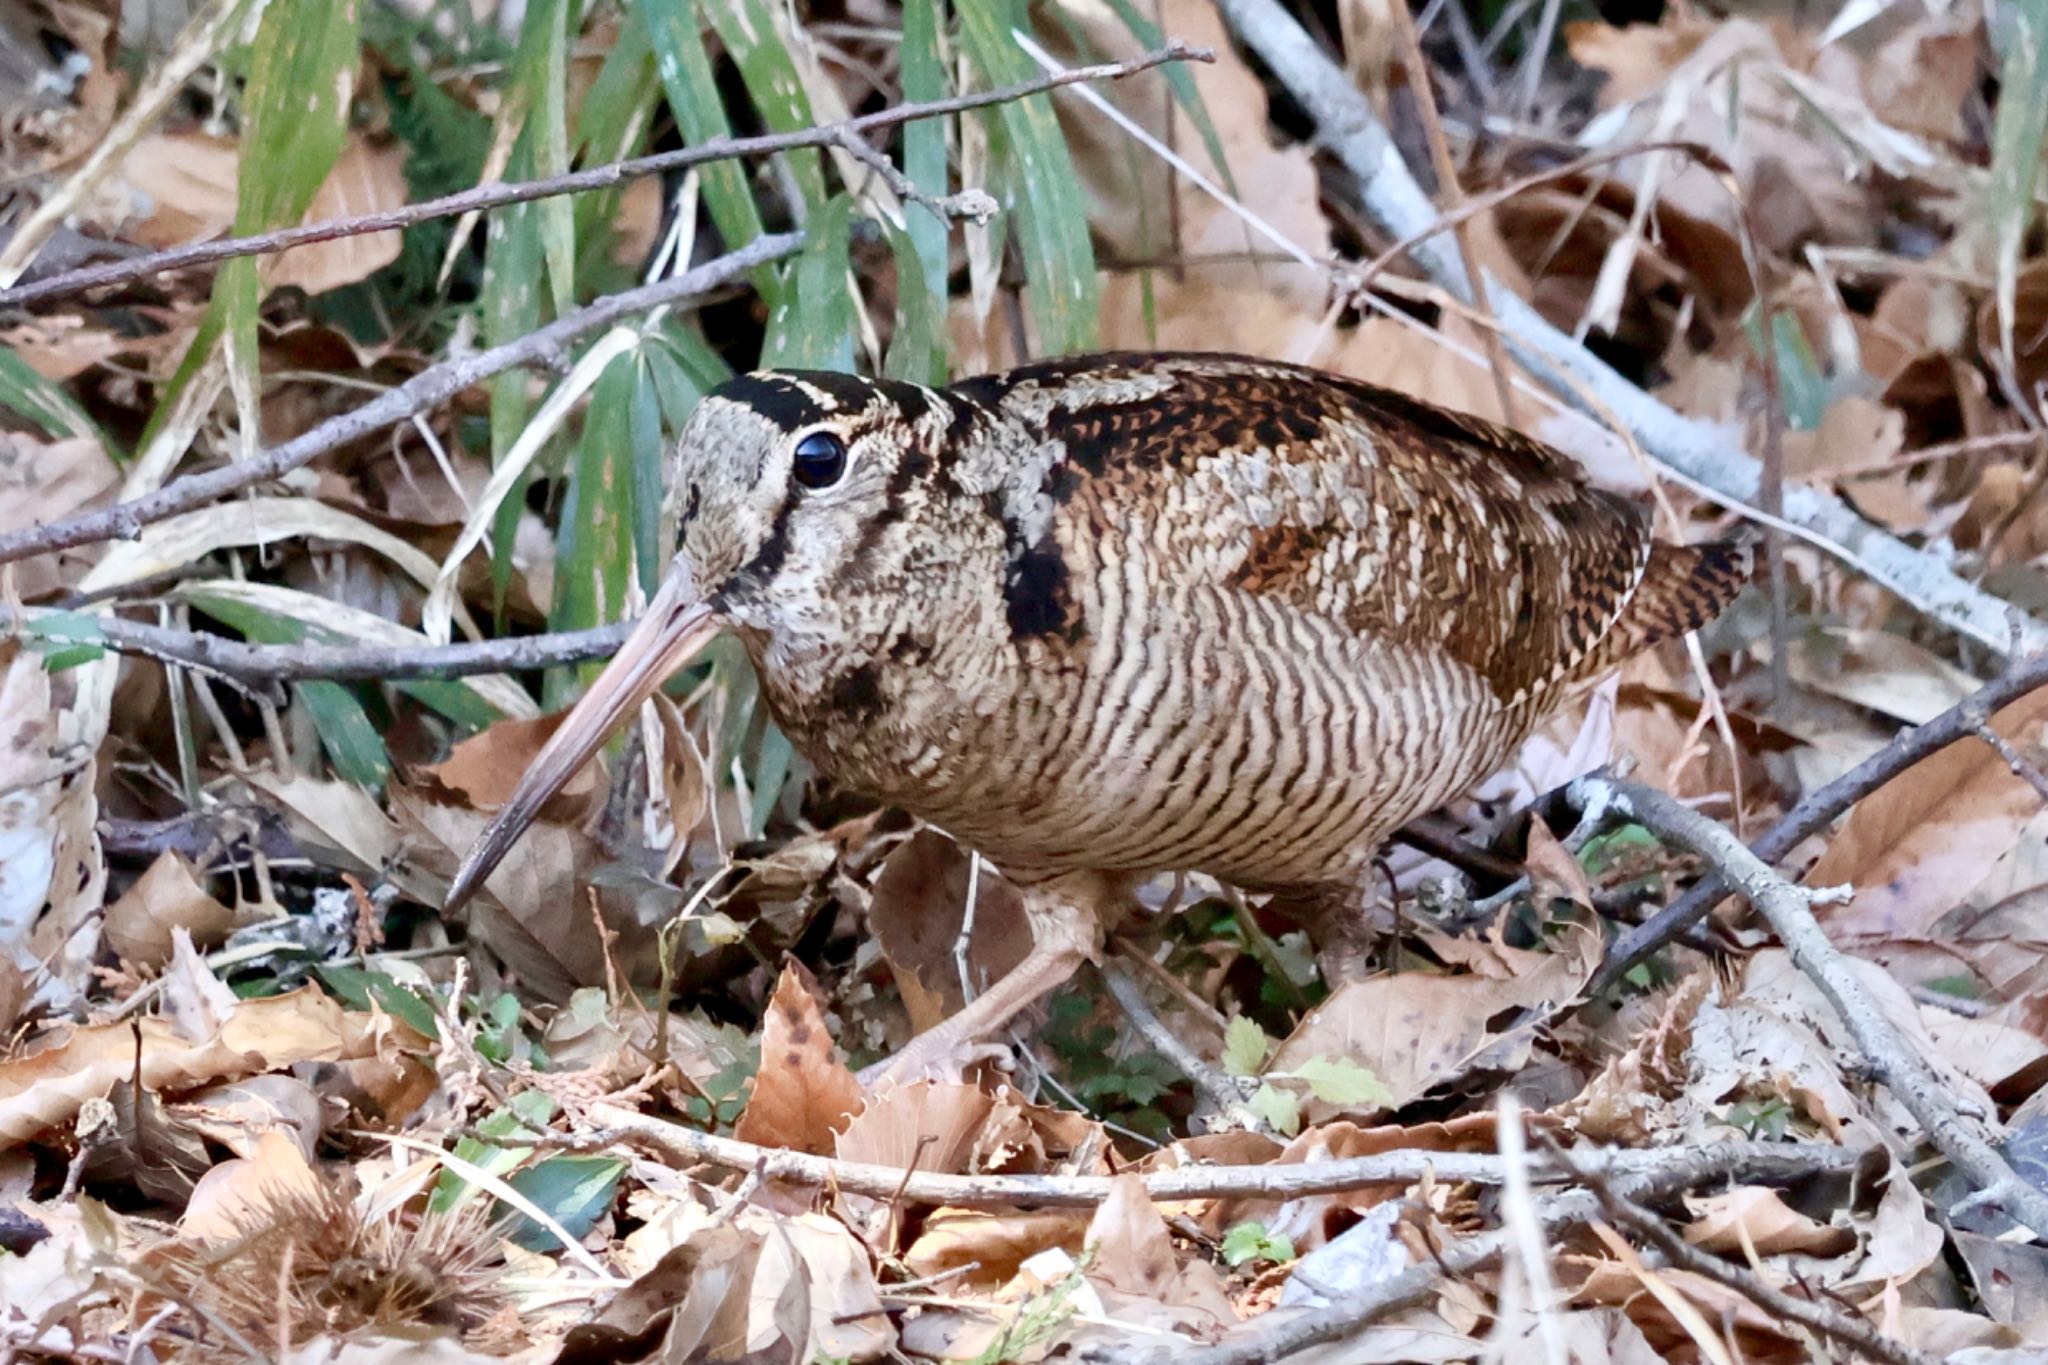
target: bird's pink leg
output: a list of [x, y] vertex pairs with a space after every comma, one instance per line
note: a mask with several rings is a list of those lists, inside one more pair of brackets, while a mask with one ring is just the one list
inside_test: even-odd
[[987, 1040], [1001, 1031], [1015, 1016], [1065, 983], [1082, 964], [1099, 956], [1105, 935], [1099, 906], [1109, 890], [1104, 879], [1090, 874], [1076, 874], [1037, 886], [1021, 888], [1022, 901], [1033, 935], [1033, 947], [1021, 963], [956, 1014], [916, 1037], [894, 1056], [864, 1070], [859, 1077], [864, 1085], [884, 1081], [910, 1081], [927, 1074], [952, 1074], [988, 1054]]

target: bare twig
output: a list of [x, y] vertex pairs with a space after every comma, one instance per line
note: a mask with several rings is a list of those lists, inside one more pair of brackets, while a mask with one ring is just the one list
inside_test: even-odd
[[1972, 728], [1972, 733], [1996, 751], [2001, 759], [2015, 776], [2029, 784], [2044, 801], [2048, 801], [2048, 774], [2044, 774], [2039, 766], [2020, 751], [2008, 740], [1990, 726], [1988, 719], [1979, 719]]
[[[1965, 737], [1975, 736], [1997, 711], [2048, 683], [2048, 652], [2027, 658], [1952, 708], [1920, 726], [1903, 731], [1886, 746], [1843, 775], [1813, 791], [1755, 841], [1749, 850], [1765, 863], [1775, 863], [1812, 836], [1830, 827], [1847, 809], [1921, 761]], [[1587, 988], [1587, 997], [1596, 998], [1700, 919], [1731, 892], [1720, 875], [1709, 875], [1660, 913], [1619, 937]]]
[[1875, 1074], [1925, 1128], [1928, 1140], [1976, 1187], [1975, 1202], [1996, 1204], [2038, 1236], [2048, 1235], [2048, 1194], [2026, 1183], [1982, 1130], [1993, 1121], [1974, 1122], [1957, 1112], [1946, 1086], [1925, 1059], [1901, 1037], [1866, 990], [1857, 964], [1834, 948], [1811, 911], [1813, 891], [1793, 885], [1762, 862], [1727, 829], [1660, 792], [1632, 783], [1593, 775], [1572, 783], [1568, 794], [1578, 804], [1606, 801], [1613, 809], [1704, 859], [1765, 917], [1795, 962], [1833, 1006]]
[[[584, 1111], [598, 1129], [583, 1134], [519, 1137], [520, 1144], [591, 1152], [622, 1144], [648, 1148], [678, 1163], [752, 1172], [765, 1158], [768, 1179], [926, 1205], [1094, 1207], [1110, 1197], [1112, 1176], [955, 1175], [903, 1169], [769, 1148], [703, 1132], [606, 1102], [597, 1102]], [[1425, 1178], [1499, 1185], [1506, 1178], [1502, 1160], [1494, 1156], [1401, 1149], [1371, 1156], [1331, 1161], [1247, 1166], [1194, 1166], [1144, 1175], [1147, 1194], [1155, 1200], [1244, 1197], [1282, 1200]], [[1622, 1177], [1648, 1176], [1691, 1160], [1721, 1170], [1725, 1161], [1757, 1181], [1789, 1180], [1828, 1170], [1847, 1171], [1861, 1158], [1856, 1152], [1826, 1144], [1736, 1143], [1646, 1151], [1617, 1151], [1601, 1156]], [[1561, 1165], [1540, 1157], [1531, 1163], [1531, 1179], [1550, 1182], [1563, 1176]]]
[[1194, 1083], [1215, 1108], [1224, 1126], [1244, 1129], [1270, 1137], [1277, 1137], [1268, 1123], [1247, 1105], [1245, 1098], [1230, 1077], [1204, 1059], [1177, 1036], [1151, 1008], [1137, 982], [1119, 967], [1105, 961], [1098, 966], [1104, 982], [1132, 1025], [1148, 1043]]
[[[1427, 228], [1438, 216], [1363, 94], [1277, 0], [1213, 0], [1237, 36], [1262, 59], [1306, 111], [1324, 143], [1356, 178], [1363, 206], [1390, 238], [1404, 238]], [[1488, 298], [1503, 324], [1511, 353], [1566, 401], [1581, 406], [1580, 386], [1618, 414], [1647, 450], [1680, 475], [1745, 503], [1754, 503], [1761, 486], [1762, 466], [1711, 424], [1682, 416], [1598, 359], [1510, 290], [1489, 287]], [[1914, 549], [1867, 522], [1837, 496], [1802, 486], [1787, 488], [1783, 515], [1857, 561], [1886, 589], [1933, 618], [2002, 655], [2010, 649], [2010, 604], [1963, 580], [1939, 557]], [[1432, 237], [1414, 247], [1414, 256], [1433, 280], [1461, 300], [1471, 301], [1455, 246]], [[2048, 625], [2022, 617], [2022, 649], [2048, 647]]]
[[[271, 253], [300, 245], [407, 227], [417, 223], [566, 194], [609, 188], [630, 180], [722, 160], [768, 155], [806, 147], [840, 147], [873, 166], [856, 148], [864, 134], [908, 122], [1002, 104], [1067, 85], [1117, 79], [1173, 61], [1214, 61], [1211, 50], [1172, 40], [1159, 48], [1124, 61], [1081, 67], [995, 89], [889, 108], [832, 125], [754, 137], [710, 139], [693, 147], [631, 159], [540, 180], [490, 184], [376, 213], [319, 221], [255, 235], [194, 244], [127, 260], [79, 269], [0, 292], [0, 307], [14, 306], [242, 256]], [[979, 205], [965, 210], [973, 217]]]
[[[1345, 1338], [1396, 1312], [1431, 1300], [1445, 1276], [1469, 1275], [1500, 1259], [1509, 1235], [1503, 1230], [1459, 1239], [1444, 1247], [1432, 1260], [1375, 1283], [1331, 1307], [1295, 1313], [1274, 1310], [1243, 1326], [1213, 1347], [1174, 1357], [1180, 1365], [1261, 1365], [1323, 1343]], [[1625, 1173], [1610, 1165], [1603, 1170], [1609, 1181], [1635, 1198], [1659, 1197], [1723, 1179], [1766, 1180], [1796, 1178], [1781, 1167], [1778, 1175], [1759, 1175], [1736, 1150], [1705, 1144], [1630, 1155], [1666, 1158]], [[1588, 1222], [1600, 1213], [1599, 1197], [1589, 1190], [1576, 1190], [1534, 1200], [1536, 1220], [1552, 1231]]]
[[[318, 679], [365, 680], [444, 678], [527, 671], [609, 657], [623, 641], [634, 622], [625, 621], [591, 629], [434, 646], [411, 647], [390, 645], [332, 646], [312, 644], [252, 645], [210, 633], [172, 629], [110, 617], [96, 618], [92, 625], [101, 638], [80, 643], [97, 643], [121, 653], [133, 654], [198, 669], [240, 686], [259, 689], [275, 683]], [[0, 628], [21, 628], [1, 612]]]
[[[1607, 1217], [1652, 1245], [1672, 1266], [1711, 1280], [1740, 1293], [1772, 1317], [1799, 1324], [1827, 1339], [1890, 1365], [1938, 1365], [1939, 1358], [1882, 1333], [1864, 1319], [1825, 1303], [1796, 1297], [1771, 1286], [1753, 1272], [1694, 1246], [1666, 1225], [1662, 1219], [1616, 1189], [1603, 1173], [1587, 1168], [1579, 1176], [1597, 1198]], [[1570, 1154], [1552, 1145], [1552, 1155], [1567, 1166], [1578, 1167]]]
[[485, 378], [520, 365], [544, 361], [572, 339], [625, 318], [707, 293], [760, 265], [794, 253], [803, 244], [800, 232], [764, 236], [740, 249], [665, 280], [598, 299], [525, 336], [488, 350], [439, 362], [375, 398], [249, 460], [184, 477], [152, 494], [84, 515], [0, 535], [0, 563], [83, 544], [138, 536], [143, 526], [277, 478], [334, 449], [437, 406]]

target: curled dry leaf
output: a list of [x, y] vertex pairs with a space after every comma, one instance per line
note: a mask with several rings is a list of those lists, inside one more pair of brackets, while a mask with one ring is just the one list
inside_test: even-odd
[[217, 1164], [200, 1179], [179, 1222], [179, 1234], [194, 1241], [232, 1243], [245, 1235], [249, 1229], [274, 1217], [276, 1211], [297, 1201], [313, 1206], [325, 1201], [327, 1190], [299, 1145], [287, 1133], [275, 1130], [261, 1134], [250, 1153]]
[[1118, 1317], [1136, 1319], [1154, 1327], [1179, 1327], [1211, 1340], [1238, 1319], [1212, 1266], [1205, 1260], [1190, 1260], [1183, 1266], [1163, 1217], [1147, 1195], [1141, 1177], [1128, 1173], [1113, 1179], [1109, 1196], [1096, 1210], [1085, 1233], [1085, 1245], [1095, 1253], [1087, 1273], [1106, 1303]]
[[734, 1134], [743, 1141], [819, 1154], [832, 1153], [838, 1133], [865, 1103], [865, 1093], [842, 1059], [827, 1025], [822, 996], [814, 976], [798, 962], [787, 962], [769, 1004], [763, 1027], [760, 1068]]
[[195, 943], [209, 947], [216, 946], [234, 926], [235, 913], [207, 892], [184, 857], [172, 849], [158, 856], [135, 883], [107, 907], [104, 928], [107, 943], [125, 963], [151, 970], [164, 964], [171, 957], [174, 931], [183, 929]]
[[308, 987], [279, 996], [242, 1001], [214, 1035], [196, 1044], [177, 1037], [167, 1022], [156, 1018], [55, 1031], [27, 1054], [0, 1064], [0, 1147], [18, 1144], [71, 1119], [85, 1101], [103, 1096], [117, 1083], [135, 1077], [139, 1043], [142, 1087], [153, 1092], [174, 1093], [309, 1061], [372, 1057], [378, 1052], [381, 1032], [405, 1030], [389, 1018], [348, 1012], [316, 988]]
[[[401, 148], [373, 144], [359, 133], [353, 134], [313, 198], [304, 216], [306, 221], [355, 216], [387, 210], [405, 204], [408, 194]], [[317, 295], [366, 278], [398, 258], [401, 248], [400, 232], [391, 231], [353, 236], [293, 248], [269, 263], [267, 278], [272, 287], [296, 286]]]

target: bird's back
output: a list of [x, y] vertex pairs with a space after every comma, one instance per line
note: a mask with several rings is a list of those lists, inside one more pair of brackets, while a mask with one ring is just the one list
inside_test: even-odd
[[1513, 432], [1346, 379], [1281, 364], [1220, 355], [1129, 355], [1067, 359], [964, 382], [944, 394], [955, 452], [931, 474], [977, 492], [1000, 584], [948, 595], [962, 618], [940, 644], [976, 676], [980, 692], [948, 708], [942, 656], [909, 691], [880, 690], [873, 721], [895, 724], [922, 757], [898, 763], [872, 749], [862, 763], [871, 784], [1016, 870], [1197, 868], [1255, 887], [1311, 883], [1353, 875], [1384, 833], [1494, 769], [1568, 687], [1652, 643], [1707, 621], [1741, 586], [1744, 556], [1729, 547], [1660, 545], [1633, 503], [1587, 484], [1565, 456]]

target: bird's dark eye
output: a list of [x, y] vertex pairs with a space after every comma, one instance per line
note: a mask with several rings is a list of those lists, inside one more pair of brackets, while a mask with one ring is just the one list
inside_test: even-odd
[[803, 487], [814, 490], [828, 487], [838, 482], [845, 472], [847, 463], [847, 449], [842, 439], [834, 433], [820, 430], [809, 433], [798, 442], [794, 451], [792, 473], [796, 482]]

